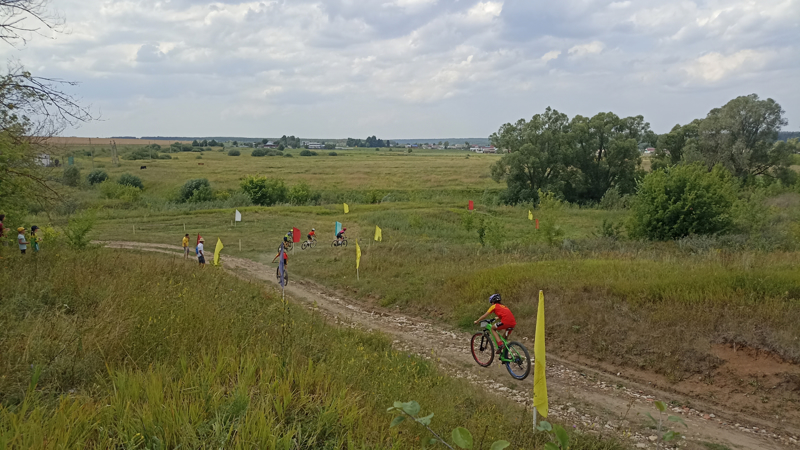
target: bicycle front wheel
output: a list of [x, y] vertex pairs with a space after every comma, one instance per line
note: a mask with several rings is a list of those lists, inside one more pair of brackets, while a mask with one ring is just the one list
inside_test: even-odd
[[316, 246], [316, 239], [315, 239], [311, 241], [310, 246], [311, 248], [315, 248]]
[[529, 355], [528, 350], [521, 344], [517, 342], [510, 342], [508, 345], [508, 349], [507, 353], [508, 357], [512, 361], [505, 363], [508, 371], [512, 377], [518, 380], [524, 380], [529, 375], [531, 367], [532, 360]]
[[289, 242], [284, 244], [284, 247], [286, 251], [291, 251], [293, 248], [293, 243], [291, 242]]
[[492, 363], [494, 356], [494, 346], [489, 336], [482, 332], [473, 334], [471, 341], [471, 348], [472, 356], [479, 365], [483, 367], [488, 367]]
[[348, 246], [347, 245], [347, 240], [343, 240], [341, 245], [344, 247]]

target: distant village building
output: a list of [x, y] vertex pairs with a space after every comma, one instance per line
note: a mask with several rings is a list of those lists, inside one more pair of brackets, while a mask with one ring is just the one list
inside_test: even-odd
[[49, 154], [41, 154], [36, 157], [36, 161], [39, 165], [47, 167], [50, 167], [52, 163], [51, 159]]
[[470, 151], [472, 151], [476, 153], [493, 153], [491, 154], [497, 153], [497, 149], [493, 146], [474, 146], [470, 148]]
[[646, 154], [654, 154], [656, 150], [656, 149], [652, 147], [649, 147], [644, 150], [645, 155]]

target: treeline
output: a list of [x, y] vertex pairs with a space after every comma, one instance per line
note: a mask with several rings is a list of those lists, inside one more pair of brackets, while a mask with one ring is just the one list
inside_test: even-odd
[[218, 147], [223, 145], [219, 142], [213, 139], [209, 141], [210, 140], [203, 139], [202, 141], [194, 140], [193, 141], [191, 145], [194, 147]]
[[645, 174], [641, 167], [641, 148], [656, 147], [651, 169], [657, 170], [681, 164], [700, 163], [710, 170], [719, 165], [744, 183], [763, 177], [780, 180], [786, 184], [793, 184], [798, 176], [789, 168], [793, 153], [800, 151], [797, 140], [777, 141], [780, 128], [786, 124], [780, 105], [771, 99], [762, 100], [753, 94], [735, 98], [722, 107], [711, 110], [704, 119], [697, 119], [686, 125], [676, 125], [669, 133], [657, 136], [642, 116], [622, 118], [610, 112], [588, 117], [578, 115], [571, 119], [566, 115], [550, 108], [526, 121], [522, 119], [513, 124], [507, 123], [489, 137], [492, 144], [507, 152], [491, 169], [494, 181], [506, 181], [507, 187], [503, 199], [506, 203], [539, 202], [539, 192], [551, 192], [561, 199], [574, 203], [589, 204], [598, 202], [612, 189], [617, 196], [634, 193]]
[[347, 138], [346, 145], [349, 147], [366, 147], [371, 148], [390, 147], [392, 144], [392, 142], [388, 140], [379, 139], [374, 135], [369, 137], [364, 140], [351, 138]]

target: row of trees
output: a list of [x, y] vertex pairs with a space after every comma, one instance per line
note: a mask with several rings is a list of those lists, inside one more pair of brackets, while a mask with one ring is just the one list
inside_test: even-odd
[[775, 142], [781, 127], [786, 124], [781, 106], [771, 99], [761, 100], [754, 94], [733, 99], [722, 107], [711, 110], [706, 117], [682, 126], [676, 125], [670, 133], [657, 137], [642, 116], [620, 117], [610, 112], [597, 114], [592, 117], [577, 116], [572, 118], [551, 108], [527, 121], [522, 119], [514, 124], [507, 123], [490, 136], [492, 144], [508, 152], [491, 169], [493, 180], [508, 183], [504, 199], [507, 203], [538, 202], [538, 191], [549, 191], [568, 201], [586, 204], [600, 201], [611, 188], [621, 195], [634, 193], [644, 173], [641, 167], [641, 147], [656, 147], [657, 151], [652, 163], [654, 169], [689, 163], [702, 163], [709, 171], [719, 164], [743, 181], [758, 176], [778, 177], [790, 181], [795, 174], [789, 168], [791, 154], [796, 151], [794, 142]]
[[346, 145], [349, 147], [363, 147], [374, 148], [387, 147], [391, 146], [391, 141], [379, 139], [374, 135], [369, 137], [364, 140], [351, 138], [347, 138]]
[[217, 141], [213, 139], [209, 141], [205, 139], [201, 141], [195, 140], [190, 144], [194, 147], [218, 147], [223, 145]]

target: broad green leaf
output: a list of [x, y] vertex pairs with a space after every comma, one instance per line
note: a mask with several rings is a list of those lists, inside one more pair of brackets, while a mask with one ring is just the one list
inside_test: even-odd
[[409, 401], [411, 402], [404, 403], [402, 404], [401, 409], [408, 414], [412, 416], [416, 416], [419, 412], [421, 408], [419, 404], [415, 401]]
[[461, 448], [466, 449], [472, 449], [473, 443], [473, 438], [470, 432], [466, 428], [458, 427], [453, 430], [452, 434], [452, 438], [454, 443]]
[[569, 443], [569, 437], [567, 433], [564, 428], [558, 425], [554, 425], [554, 431], [562, 449], [564, 450], [568, 449]]
[[668, 419], [669, 421], [676, 422], [683, 424], [687, 429], [688, 427], [688, 426], [680, 417], [676, 416], [669, 416]]
[[658, 425], [658, 422], [649, 412], [645, 414], [652, 420], [654, 424]]
[[430, 424], [431, 420], [434, 415], [434, 413], [432, 413], [429, 415], [418, 419], [418, 420], [421, 424], [426, 425], [426, 426]]
[[664, 434], [663, 439], [666, 442], [668, 442], [672, 440], [677, 437], [678, 433], [676, 433], [672, 431], [668, 431], [668, 432]]
[[490, 450], [502, 450], [511, 445], [510, 444], [509, 442], [504, 440], [498, 440], [500, 441], [496, 441], [491, 445]]
[[402, 415], [398, 415], [400, 416], [396, 416], [392, 421], [390, 425], [390, 428], [394, 427], [398, 425], [404, 421], [406, 417]]
[[435, 438], [431, 438], [428, 442], [428, 444], [432, 445], [438, 443], [439, 441], [439, 440]]
[[665, 412], [666, 410], [666, 406], [664, 402], [660, 401], [655, 401], [654, 403], [657, 408], [660, 412]]
[[545, 444], [545, 450], [559, 450], [558, 446], [555, 444], [551, 442], [549, 442]]
[[547, 421], [540, 421], [538, 425], [537, 426], [537, 430], [539, 431], [543, 431], [548, 432], [552, 430], [552, 425]]

